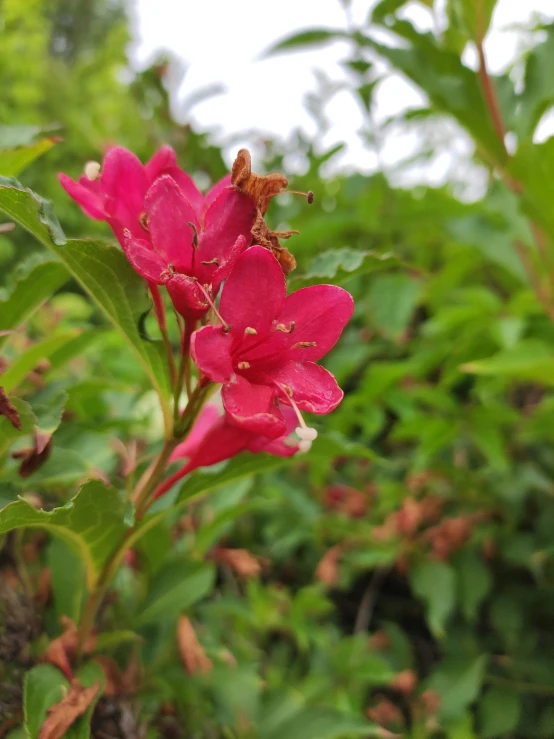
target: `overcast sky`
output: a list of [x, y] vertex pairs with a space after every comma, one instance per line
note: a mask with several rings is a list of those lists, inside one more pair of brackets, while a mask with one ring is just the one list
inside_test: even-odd
[[[201, 0], [130, 0], [134, 41], [130, 54], [138, 66], [145, 66], [160, 52], [168, 50], [181, 59], [187, 70], [178, 92], [180, 100], [185, 100], [199, 90], [220, 83], [226, 91], [195, 106], [189, 116], [196, 129], [211, 131], [219, 142], [235, 137], [228, 151], [229, 160], [239, 145], [256, 146], [249, 131], [268, 132], [283, 139], [298, 125], [309, 134], [314, 134], [315, 125], [304, 104], [306, 93], [317, 89], [315, 70], [321, 70], [333, 80], [345, 79], [340, 60], [346, 58], [347, 47], [342, 43], [309, 51], [284, 54], [262, 59], [263, 52], [278, 40], [298, 31], [315, 27], [346, 28], [348, 20], [339, 0]], [[486, 46], [491, 71], [501, 71], [515, 56], [526, 40], [512, 26], [528, 21], [534, 12], [554, 19], [554, 0], [499, 0]], [[332, 124], [323, 142], [329, 146], [338, 142], [348, 142], [348, 148], [339, 163], [370, 171], [376, 167], [376, 154], [361, 142], [358, 132], [362, 124], [362, 113], [350, 93], [342, 92], [334, 97], [326, 111]], [[408, 107], [416, 107], [424, 101], [415, 88], [397, 76], [392, 76], [377, 88], [375, 115], [377, 123]], [[448, 151], [440, 153], [421, 178], [440, 182], [447, 176], [457, 151], [462, 154], [470, 148], [463, 137], [454, 136], [451, 145], [453, 156]], [[417, 144], [417, 138], [404, 133], [386, 137], [380, 156], [390, 166], [409, 155]], [[421, 28], [431, 28], [432, 18], [417, 2], [408, 4], [408, 15]], [[350, 17], [354, 23], [362, 23], [374, 2], [370, 0], [352, 0]], [[550, 125], [542, 131], [551, 133], [554, 127]]]

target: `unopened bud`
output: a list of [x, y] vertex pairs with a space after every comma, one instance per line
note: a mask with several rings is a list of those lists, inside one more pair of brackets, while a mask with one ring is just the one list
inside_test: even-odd
[[295, 429], [296, 434], [299, 438], [304, 441], [308, 441], [312, 442], [317, 438], [318, 434], [317, 430], [313, 428], [309, 427], [304, 427], [300, 426]]
[[84, 173], [87, 178], [92, 181], [97, 179], [100, 174], [101, 166], [99, 162], [93, 161], [87, 161], [84, 167]]

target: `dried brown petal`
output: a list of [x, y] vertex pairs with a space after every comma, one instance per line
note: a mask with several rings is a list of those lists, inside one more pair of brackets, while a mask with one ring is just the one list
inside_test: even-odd
[[86, 688], [80, 685], [78, 681], [74, 679], [67, 694], [61, 701], [50, 708], [48, 717], [42, 726], [38, 739], [60, 739], [64, 736], [66, 731], [73, 723], [77, 718], [83, 715], [94, 699], [100, 687], [99, 683], [96, 683], [90, 687]]
[[324, 555], [318, 564], [315, 574], [316, 579], [328, 586], [333, 587], [338, 581], [339, 573], [338, 562], [343, 548], [339, 545], [336, 545], [328, 550]]
[[232, 167], [231, 176], [231, 180], [232, 184], [252, 197], [262, 216], [266, 213], [270, 199], [279, 193], [288, 186], [288, 181], [286, 177], [279, 173], [272, 173], [268, 175], [260, 175], [252, 172], [251, 165], [251, 156], [247, 149], [241, 149], [238, 153]]
[[245, 549], [235, 549], [217, 548], [212, 555], [215, 561], [219, 563], [224, 564], [231, 568], [237, 575], [247, 578], [252, 577], [257, 577], [260, 573], [262, 569], [261, 565], [257, 558]]
[[9, 399], [4, 389], [0, 385], [0, 415], [6, 416], [10, 422], [17, 430], [21, 430], [21, 420], [18, 412], [16, 408]]
[[177, 641], [180, 654], [183, 664], [187, 672], [192, 675], [199, 673], [206, 673], [211, 671], [212, 667], [212, 662], [206, 655], [204, 650], [197, 638], [193, 627], [189, 619], [185, 615], [180, 615], [177, 625]]
[[[66, 616], [62, 616], [61, 620], [64, 628], [64, 632], [50, 643], [43, 657], [45, 661], [55, 665], [71, 680], [73, 676], [71, 666], [71, 661], [75, 654], [77, 649], [79, 637], [78, 631], [74, 622]], [[93, 651], [96, 643], [96, 635], [93, 631], [88, 637], [83, 647], [83, 653], [88, 654]]]
[[413, 692], [417, 684], [417, 675], [413, 670], [407, 669], [398, 673], [391, 682], [391, 687], [396, 690], [405, 695], [408, 695]]

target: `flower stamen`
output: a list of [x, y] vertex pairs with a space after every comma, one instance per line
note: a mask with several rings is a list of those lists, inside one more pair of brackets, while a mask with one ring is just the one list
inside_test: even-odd
[[84, 173], [87, 178], [92, 181], [96, 180], [100, 176], [101, 164], [95, 161], [89, 161], [85, 163], [84, 169]]

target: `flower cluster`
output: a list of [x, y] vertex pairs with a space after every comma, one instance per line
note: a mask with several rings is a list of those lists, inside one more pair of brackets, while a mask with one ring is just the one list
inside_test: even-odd
[[[305, 423], [301, 410], [323, 415], [335, 409], [344, 396], [333, 375], [316, 363], [334, 346], [354, 309], [351, 295], [333, 284], [303, 288], [287, 296], [285, 277], [296, 265], [294, 258], [278, 241], [297, 232], [272, 232], [265, 222], [269, 201], [287, 187], [287, 179], [279, 173], [263, 176], [252, 173], [248, 151], [240, 151], [231, 172], [203, 196], [189, 175], [178, 167], [174, 150], [164, 146], [145, 166], [128, 150], [117, 147], [108, 150], [102, 166], [90, 161], [78, 182], [60, 173], [60, 183], [89, 217], [108, 222], [133, 269], [149, 283], [161, 329], [165, 331], [165, 315], [158, 287], [165, 286], [175, 311], [185, 320], [181, 338], [181, 367], [192, 358], [199, 373], [195, 391], [187, 382], [188, 392], [204, 401], [211, 386], [221, 384], [222, 415], [214, 405], [204, 405], [187, 439], [175, 447], [171, 461], [187, 458], [186, 464], [156, 491], [160, 496], [178, 479], [198, 467], [212, 465], [245, 450], [287, 456], [308, 450], [317, 433]], [[199, 412], [196, 404], [192, 410], [176, 411], [176, 430], [185, 414]], [[173, 381], [178, 384], [187, 373], [183, 371]], [[175, 398], [179, 398], [181, 387], [175, 385]], [[313, 193], [307, 193], [308, 203], [313, 201]], [[294, 429], [296, 440], [289, 436]]]

